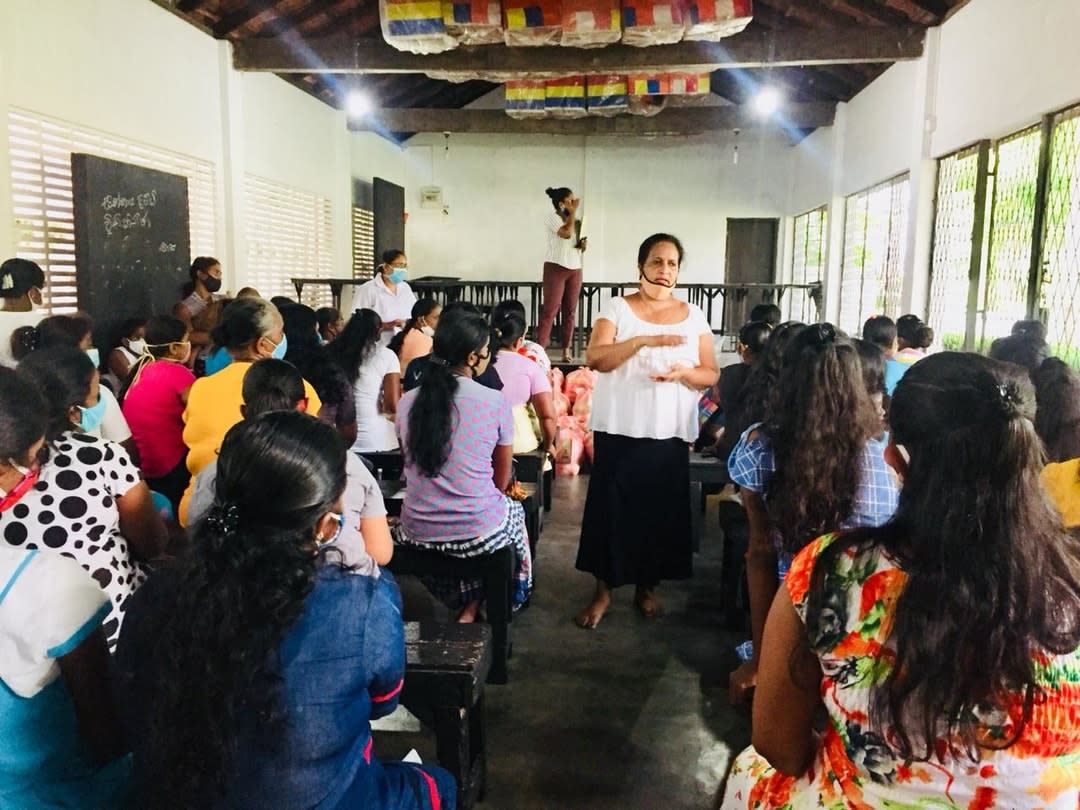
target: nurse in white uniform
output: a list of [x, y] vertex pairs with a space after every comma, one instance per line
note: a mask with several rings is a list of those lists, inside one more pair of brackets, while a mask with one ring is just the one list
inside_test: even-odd
[[381, 319], [381, 345], [386, 346], [411, 316], [411, 310], [417, 299], [406, 280], [408, 263], [407, 258], [403, 251], [396, 249], [385, 251], [382, 257], [382, 262], [376, 269], [375, 277], [358, 288], [353, 301], [355, 309], [371, 309], [378, 313]]

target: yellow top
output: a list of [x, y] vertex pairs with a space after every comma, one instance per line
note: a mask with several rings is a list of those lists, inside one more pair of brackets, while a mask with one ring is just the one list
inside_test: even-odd
[[[197, 380], [190, 389], [187, 406], [182, 417], [185, 424], [183, 439], [189, 450], [186, 463], [192, 477], [180, 505], [180, 525], [186, 526], [187, 507], [194, 487], [195, 477], [217, 456], [226, 433], [243, 418], [241, 412], [243, 379], [252, 362], [234, 362], [213, 375]], [[308, 401], [307, 413], [317, 416], [321, 408], [321, 402], [312, 386], [305, 380], [304, 385]]]
[[1064, 462], [1048, 464], [1042, 474], [1042, 483], [1047, 493], [1063, 516], [1066, 528], [1080, 527], [1080, 458]]

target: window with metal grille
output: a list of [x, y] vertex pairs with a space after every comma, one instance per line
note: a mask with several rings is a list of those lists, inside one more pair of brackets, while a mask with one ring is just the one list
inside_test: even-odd
[[873, 314], [885, 314], [895, 318], [900, 314], [903, 279], [903, 256], [909, 199], [909, 178], [903, 175], [847, 197], [845, 208], [845, 230], [841, 282], [839, 327], [852, 334], [859, 334], [865, 320]]
[[[333, 277], [333, 247], [332, 204], [330, 200], [312, 193], [247, 173], [245, 177], [245, 196], [249, 284], [255, 287], [265, 299], [277, 296], [296, 297], [292, 278], [314, 279]], [[329, 306], [332, 300], [328, 285], [309, 285], [304, 286], [302, 302], [313, 307]]]
[[11, 189], [14, 219], [15, 255], [36, 261], [46, 273], [46, 288], [43, 292], [45, 310], [52, 313], [74, 312], [78, 305], [77, 299], [71, 161], [72, 152], [87, 153], [188, 177], [190, 245], [193, 256], [213, 254], [216, 250], [215, 169], [211, 162], [141, 144], [107, 133], [22, 110], [11, 110], [8, 115]]
[[[791, 283], [795, 285], [821, 283], [825, 261], [825, 250], [827, 234], [827, 205], [818, 208], [795, 217]], [[818, 302], [814, 299], [808, 290], [792, 289], [788, 295], [787, 310], [789, 319], [810, 323], [819, 321]]]
[[979, 315], [975, 339], [977, 347], [982, 348], [995, 338], [1008, 335], [1014, 322], [1027, 317], [1033, 246], [1036, 218], [1036, 206], [1042, 131], [1037, 125], [997, 142], [991, 155], [989, 187], [991, 203], [987, 262], [979, 292]]
[[1080, 367], [1080, 107], [1075, 107], [1053, 117], [1045, 213], [1045, 226], [1041, 255], [1041, 278], [1039, 288], [1039, 314], [1047, 325], [1048, 337], [1053, 353], [1075, 366]]
[[933, 248], [931, 269], [928, 322], [945, 349], [959, 349], [964, 345], [967, 323], [969, 283], [975, 238], [977, 199], [979, 188], [979, 169], [980, 147], [974, 146], [938, 160]]
[[373, 211], [357, 206], [352, 206], [352, 256], [353, 278], [358, 279], [369, 279], [373, 277], [375, 261], [374, 252], [374, 215]]

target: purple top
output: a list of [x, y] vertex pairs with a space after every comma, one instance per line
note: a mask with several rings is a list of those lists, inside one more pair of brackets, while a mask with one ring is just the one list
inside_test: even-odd
[[447, 462], [435, 477], [426, 477], [411, 461], [407, 450], [409, 414], [418, 394], [416, 390], [406, 393], [399, 403], [395, 424], [399, 440], [405, 453], [405, 474], [407, 486], [401, 517], [404, 530], [410, 539], [427, 542], [441, 542], [487, 536], [499, 529], [507, 516], [507, 498], [494, 486], [492, 457], [497, 445], [513, 445], [514, 429], [511, 407], [500, 392], [485, 387], [468, 378], [458, 378], [458, 389], [455, 393], [452, 436]]
[[520, 354], [510, 351], [498, 351], [494, 364], [503, 384], [502, 394], [513, 407], [527, 404], [535, 394], [551, 392], [551, 385], [546, 373], [538, 363]]

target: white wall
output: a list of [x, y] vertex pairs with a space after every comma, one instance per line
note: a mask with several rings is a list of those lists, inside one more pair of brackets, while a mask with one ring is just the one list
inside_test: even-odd
[[[411, 271], [417, 275], [446, 275], [474, 278], [539, 279], [544, 252], [543, 218], [552, 210], [543, 190], [549, 186], [570, 186], [583, 200], [583, 232], [590, 237], [585, 261], [587, 278], [598, 281], [622, 281], [636, 279], [636, 249], [641, 240], [656, 231], [671, 231], [684, 241], [688, 257], [681, 280], [688, 282], [717, 282], [723, 279], [727, 217], [779, 217], [785, 211], [788, 189], [786, 167], [790, 152], [787, 140], [744, 133], [739, 140], [739, 165], [734, 165], [732, 137], [635, 139], [550, 136], [522, 137], [452, 135], [448, 146], [441, 135], [415, 137], [406, 147], [407, 242]], [[419, 207], [419, 187], [441, 186], [448, 213]]]
[[1000, 137], [1037, 122], [1042, 115], [1080, 101], [1080, 52], [1074, 37], [1080, 26], [1080, 3], [1075, 0], [1029, 0], [1021, 5], [1007, 0], [973, 0], [941, 26], [928, 32], [926, 52], [920, 60], [896, 64], [840, 110], [833, 128], [821, 130], [794, 147], [787, 213], [795, 214], [829, 201], [831, 234], [826, 283], [826, 316], [835, 318], [842, 247], [844, 196], [908, 171], [911, 188], [905, 257], [904, 311], [925, 311], [930, 260], [936, 159], [981, 139]]
[[[245, 286], [247, 275], [243, 211], [243, 176], [247, 171], [330, 198], [334, 211], [335, 270], [348, 275], [350, 267], [351, 142], [343, 115], [272, 75], [234, 73], [228, 44], [216, 40], [147, 0], [4, 0], [0, 5], [0, 114], [16, 107], [214, 163], [217, 186], [217, 253], [225, 264], [228, 288]], [[8, 185], [7, 135], [0, 137], [0, 175], [6, 179], [0, 190], [0, 256], [9, 256], [15, 247]]]

